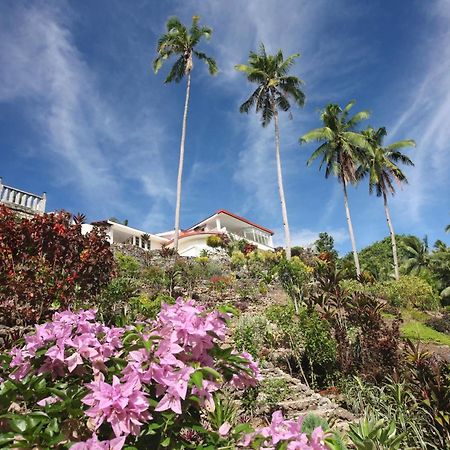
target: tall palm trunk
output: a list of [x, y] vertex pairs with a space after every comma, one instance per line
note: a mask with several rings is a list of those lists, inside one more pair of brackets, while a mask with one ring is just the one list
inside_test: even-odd
[[398, 280], [399, 278], [399, 270], [397, 250], [396, 241], [395, 235], [392, 223], [388, 206], [387, 197], [385, 192], [383, 192], [383, 196], [385, 213], [390, 235], [392, 247], [394, 266], [395, 279]]
[[348, 201], [347, 189], [346, 185], [346, 181], [344, 178], [342, 181], [344, 193], [344, 201], [346, 216], [352, 247], [357, 276], [359, 277], [361, 273], [359, 261], [353, 229]]
[[274, 113], [275, 138], [276, 148], [276, 155], [277, 173], [278, 187], [280, 199], [285, 238], [285, 249], [287, 261], [291, 259], [291, 242], [290, 235], [287, 212], [283, 184], [282, 171], [280, 151], [280, 138], [279, 133], [278, 112], [274, 101], [272, 101], [272, 106]]
[[181, 193], [182, 183], [182, 177], [184, 158], [185, 142], [187, 119], [189, 101], [190, 91], [190, 86], [191, 76], [189, 70], [187, 77], [187, 81], [186, 94], [183, 117], [182, 130], [180, 148], [179, 165], [178, 169], [177, 188], [176, 200], [175, 217], [175, 223], [174, 230], [175, 228], [174, 243], [174, 250], [178, 252], [178, 246], [180, 226], [179, 227], [180, 221]]

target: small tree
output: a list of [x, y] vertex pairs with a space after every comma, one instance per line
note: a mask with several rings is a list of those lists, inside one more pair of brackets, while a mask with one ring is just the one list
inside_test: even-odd
[[338, 255], [336, 250], [334, 248], [334, 239], [331, 235], [326, 232], [320, 232], [318, 238], [314, 243], [314, 247], [317, 253], [328, 253], [335, 259], [337, 259]]

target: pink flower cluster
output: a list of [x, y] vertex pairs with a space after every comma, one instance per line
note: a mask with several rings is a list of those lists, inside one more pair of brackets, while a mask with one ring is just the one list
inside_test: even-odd
[[262, 445], [258, 448], [266, 450], [275, 450], [279, 445], [287, 443], [287, 447], [282, 447], [288, 450], [327, 450], [329, 449], [324, 440], [325, 436], [321, 427], [317, 427], [312, 433], [309, 440], [306, 434], [302, 432], [302, 428], [303, 416], [296, 420], [285, 420], [280, 410], [273, 413], [271, 423], [266, 427], [261, 428], [250, 434], [246, 435], [240, 446], [247, 448], [254, 448], [251, 444], [255, 439], [261, 437], [265, 438]]
[[[94, 321], [96, 313], [93, 309], [76, 313], [69, 311], [55, 313], [51, 322], [35, 326], [35, 334], [25, 336], [26, 345], [22, 348], [15, 348], [10, 352], [13, 356], [10, 368], [18, 368], [9, 376], [13, 379], [21, 380], [29, 374], [40, 374], [49, 372], [54, 376], [62, 377], [68, 373], [86, 371], [85, 363], [89, 363], [92, 367], [95, 375], [106, 368], [105, 364], [112, 356], [117, 354], [122, 345], [121, 338], [125, 331], [123, 328], [109, 327]], [[32, 361], [38, 351], [48, 347], [43, 365], [37, 369], [32, 369]]]
[[[35, 334], [26, 337], [25, 347], [12, 349], [13, 360], [10, 366], [14, 369], [10, 377], [20, 381], [28, 375], [48, 373], [54, 378], [90, 374], [93, 381], [85, 385], [89, 393], [81, 400], [88, 408], [84, 412], [88, 419], [88, 426], [95, 431], [104, 423], [109, 423], [116, 438], [110, 441], [99, 442], [95, 434], [88, 442], [75, 444], [74, 449], [121, 449], [127, 435], [139, 435], [141, 426], [152, 418], [149, 408], [148, 394], [155, 391], [157, 403], [154, 412], [171, 410], [177, 414], [182, 414], [183, 404], [189, 394], [196, 395], [204, 408], [214, 410], [213, 393], [219, 389], [223, 380], [216, 378], [209, 372], [203, 373], [201, 386], [189, 384], [192, 374], [203, 367], [214, 369], [216, 363], [209, 351], [225, 340], [227, 329], [225, 318], [220, 312], [208, 313], [194, 302], [178, 299], [175, 305], [164, 305], [157, 320], [138, 327], [121, 328], [109, 327], [95, 321], [95, 311], [91, 310], [75, 313], [68, 311], [55, 314], [52, 322], [37, 326]], [[242, 371], [234, 375], [230, 383], [239, 389], [255, 385], [260, 376], [258, 367], [249, 354], [240, 355]], [[107, 382], [109, 362], [113, 357], [125, 359], [127, 365]], [[48, 396], [37, 403], [44, 408], [61, 399]], [[39, 368], [35, 361], [44, 348], [45, 353], [43, 363]], [[128, 335], [131, 339], [133, 351], [128, 350]]]

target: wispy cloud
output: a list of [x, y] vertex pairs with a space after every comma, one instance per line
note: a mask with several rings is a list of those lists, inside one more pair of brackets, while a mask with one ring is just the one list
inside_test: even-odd
[[421, 50], [418, 55], [415, 80], [412, 85], [408, 83], [409, 95], [409, 103], [403, 113], [393, 125], [390, 138], [394, 139], [415, 138], [418, 147], [410, 152], [412, 158], [415, 163], [415, 167], [408, 171], [409, 185], [404, 191], [399, 193], [398, 200], [394, 204], [405, 219], [419, 224], [424, 222], [424, 208], [434, 206], [439, 197], [435, 195], [438, 190], [444, 192], [450, 188], [450, 181], [448, 175], [450, 171], [450, 127], [448, 126], [450, 114], [450, 34], [448, 26], [448, 17], [450, 17], [450, 1], [435, 1], [427, 11], [433, 21], [434, 33], [425, 40]]
[[[115, 213], [138, 216], [140, 208], [130, 201], [130, 190], [126, 181], [138, 181], [151, 201], [153, 210], [159, 205], [166, 207], [173, 199], [173, 192], [162, 157], [162, 145], [169, 140], [163, 134], [165, 129], [158, 123], [156, 111], [149, 107], [131, 116], [109, 104], [100, 81], [77, 48], [71, 29], [72, 22], [71, 11], [60, 4], [37, 2], [31, 4], [18, 2], [8, 13], [0, 18], [0, 102], [21, 102], [28, 121], [36, 129], [40, 142], [35, 144], [42, 160], [47, 161], [53, 188], [70, 186], [86, 199], [86, 208], [91, 214], [104, 215]], [[153, 217], [161, 216], [160, 211], [153, 211]]]

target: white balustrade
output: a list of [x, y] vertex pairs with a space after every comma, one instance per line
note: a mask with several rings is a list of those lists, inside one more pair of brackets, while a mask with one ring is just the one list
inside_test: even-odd
[[24, 207], [38, 212], [45, 212], [46, 202], [46, 195], [44, 192], [42, 196], [34, 194], [9, 186], [3, 184], [0, 177], [0, 203], [9, 203]]

